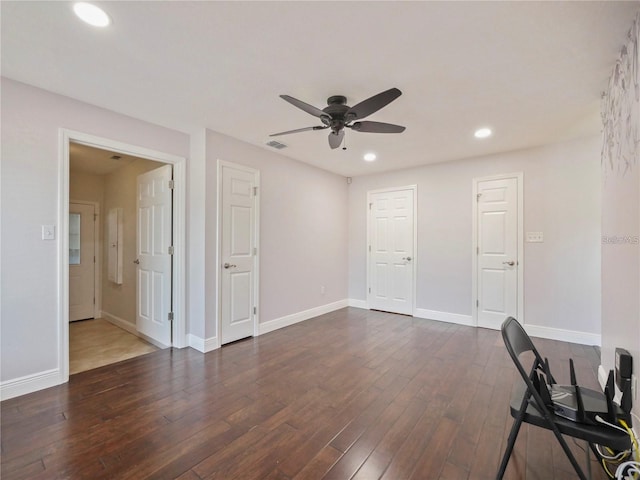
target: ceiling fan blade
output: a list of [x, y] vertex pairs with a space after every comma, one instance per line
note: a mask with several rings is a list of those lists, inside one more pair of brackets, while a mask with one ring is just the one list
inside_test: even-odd
[[356, 131], [362, 132], [373, 133], [400, 133], [404, 131], [406, 127], [398, 125], [386, 123], [371, 121], [365, 121], [361, 122], [356, 122], [348, 127]]
[[330, 133], [328, 137], [329, 143], [331, 149], [335, 149], [339, 147], [341, 144], [343, 140], [344, 136], [344, 130], [340, 130], [337, 134], [333, 132]]
[[400, 96], [402, 93], [398, 88], [392, 88], [383, 92], [382, 92], [367, 99], [350, 108], [344, 116], [350, 120], [362, 119], [377, 111], [390, 103]]
[[280, 95], [281, 98], [295, 106], [300, 109], [316, 117], [330, 117], [320, 109], [304, 102], [288, 95]]
[[271, 137], [301, 132], [315, 130], [322, 130], [328, 128], [328, 126], [315, 126], [311, 127], [308, 127], [297, 129], [286, 131], [268, 135]]

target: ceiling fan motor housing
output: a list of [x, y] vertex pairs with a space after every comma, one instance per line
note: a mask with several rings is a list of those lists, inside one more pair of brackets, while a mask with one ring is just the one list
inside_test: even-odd
[[334, 133], [337, 133], [342, 130], [347, 122], [345, 118], [345, 115], [350, 108], [346, 103], [347, 100], [345, 96], [339, 95], [335, 95], [328, 98], [327, 101], [328, 106], [322, 110], [327, 114], [329, 118], [321, 119], [326, 125], [330, 126]]
[[347, 100], [345, 96], [339, 95], [335, 95], [330, 97], [327, 99], [327, 104], [330, 105], [345, 105]]

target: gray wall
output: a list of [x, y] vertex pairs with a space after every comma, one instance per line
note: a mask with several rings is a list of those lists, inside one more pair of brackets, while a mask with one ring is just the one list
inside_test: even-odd
[[63, 192], [58, 191], [60, 145], [58, 141], [61, 127], [185, 157], [189, 155], [189, 138], [185, 134], [154, 125], [3, 78], [2, 83], [2, 122], [1, 143], [2, 165], [1, 188], [2, 217], [1, 272], [2, 296], [0, 327], [0, 381], [5, 382], [27, 376], [37, 382], [41, 379], [53, 380], [59, 375], [58, 364], [61, 355], [57, 314], [59, 303], [58, 240], [48, 241], [41, 240], [41, 225], [56, 225], [57, 239], [59, 235], [58, 201]]
[[[636, 96], [640, 73], [637, 69], [637, 58], [640, 54], [634, 41], [630, 40], [625, 50], [629, 57], [621, 55], [618, 74], [612, 76], [607, 92], [608, 98], [603, 102], [605, 123], [604, 134], [605, 147], [602, 160], [602, 330], [602, 364], [605, 372], [614, 367], [615, 347], [626, 348], [632, 354], [635, 373], [638, 376], [640, 354], [640, 152], [638, 144], [640, 137], [640, 105]], [[640, 41], [640, 28], [635, 27], [630, 37], [636, 41]], [[640, 406], [636, 398], [633, 412], [640, 417]], [[640, 13], [636, 18], [636, 22], [640, 21]]]
[[472, 178], [520, 171], [524, 173], [524, 230], [544, 232], [544, 243], [525, 243], [524, 278], [524, 320], [528, 325], [585, 333], [596, 341], [600, 334], [600, 219], [599, 138], [591, 138], [523, 151], [445, 163], [389, 173], [354, 178], [349, 190], [349, 295], [351, 299], [366, 300], [366, 194], [368, 190], [414, 184], [418, 185], [417, 307], [438, 312], [472, 315]]
[[[206, 140], [206, 270], [206, 338], [216, 336], [217, 329], [216, 260], [217, 159], [233, 162], [260, 170], [260, 322], [263, 323], [347, 298], [347, 184], [345, 178], [264, 150], [212, 131], [207, 131]], [[320, 293], [320, 285], [327, 287], [324, 295]]]

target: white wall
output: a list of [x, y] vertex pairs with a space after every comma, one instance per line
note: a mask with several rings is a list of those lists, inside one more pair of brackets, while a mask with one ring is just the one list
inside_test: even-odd
[[600, 329], [600, 214], [599, 139], [595, 137], [572, 142], [522, 151], [445, 163], [382, 174], [354, 178], [349, 190], [349, 298], [366, 301], [366, 194], [368, 190], [414, 184], [418, 186], [417, 308], [470, 316], [472, 312], [472, 178], [520, 171], [524, 173], [524, 230], [544, 232], [544, 244], [525, 243], [524, 272], [524, 322], [530, 326], [537, 326], [536, 334], [558, 338], [577, 339], [599, 343]]
[[[206, 269], [205, 254], [207, 246], [205, 240], [205, 202], [207, 185], [205, 172], [206, 164], [206, 132], [203, 128], [191, 134], [190, 143], [191, 153], [187, 183], [187, 227], [188, 237], [187, 262], [190, 266], [187, 278], [187, 331], [196, 338], [201, 339], [204, 343], [205, 335], [205, 273]], [[205, 349], [203, 344], [200, 350]]]
[[[620, 57], [615, 74], [611, 76], [603, 111], [604, 117], [604, 145], [602, 163], [602, 319], [602, 375], [614, 367], [615, 347], [627, 348], [633, 357], [633, 369], [637, 377], [640, 366], [640, 152], [638, 144], [640, 137], [640, 106], [634, 86], [640, 79], [637, 60], [640, 55], [636, 42], [640, 41], [640, 14], [638, 14], [630, 34], [630, 40]], [[636, 398], [633, 412], [640, 418], [640, 401]]]
[[[252, 167], [260, 171], [260, 321], [262, 325], [286, 316], [347, 299], [347, 186], [345, 178], [301, 163], [211, 131], [207, 131], [206, 150], [206, 333], [208, 339], [217, 335], [216, 252], [216, 207], [217, 159]], [[320, 285], [327, 287], [324, 295], [320, 293]]]
[[24, 377], [47, 375], [50, 380], [55, 378], [59, 361], [57, 316], [59, 297], [58, 246], [59, 234], [55, 241], [41, 241], [41, 224], [58, 224], [58, 199], [61, 194], [58, 190], [59, 166], [59, 128], [65, 128], [185, 157], [189, 154], [189, 139], [187, 135], [112, 112], [3, 78], [2, 83], [2, 121], [1, 144], [2, 164], [1, 193], [2, 214], [1, 277], [2, 289], [0, 359], [1, 363], [0, 380], [3, 384]]

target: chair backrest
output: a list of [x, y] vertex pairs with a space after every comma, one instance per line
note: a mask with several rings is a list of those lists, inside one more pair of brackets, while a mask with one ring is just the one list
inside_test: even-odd
[[[546, 366], [544, 361], [526, 332], [519, 322], [514, 317], [508, 317], [503, 323], [501, 327], [502, 337], [508, 352], [524, 381], [531, 390], [533, 386], [532, 379], [535, 371], [539, 368], [545, 371]], [[531, 352], [535, 355], [535, 360], [529, 372], [526, 371], [520, 360], [520, 355], [526, 352]], [[541, 400], [533, 391], [537, 401]], [[546, 372], [548, 376], [551, 373]]]

